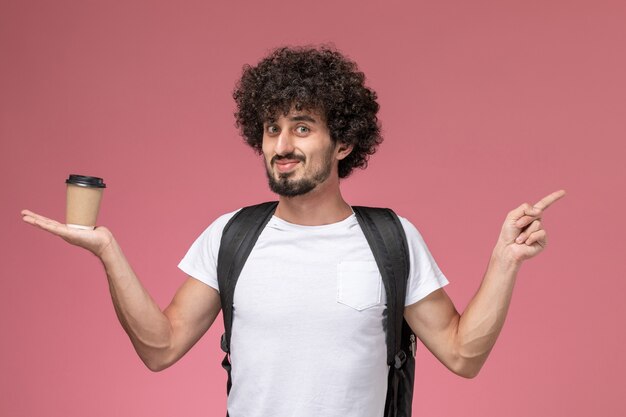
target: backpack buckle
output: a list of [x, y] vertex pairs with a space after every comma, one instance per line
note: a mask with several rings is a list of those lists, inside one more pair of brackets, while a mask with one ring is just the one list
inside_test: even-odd
[[394, 362], [395, 360], [394, 366], [396, 369], [400, 369], [404, 364], [406, 361], [407, 357], [406, 353], [402, 350], [401, 350], [395, 355]]

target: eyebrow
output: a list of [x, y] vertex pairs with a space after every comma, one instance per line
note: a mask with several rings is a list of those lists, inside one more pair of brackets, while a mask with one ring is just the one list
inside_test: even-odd
[[298, 115], [300, 116], [295, 116], [290, 118], [289, 120], [292, 121], [305, 121], [313, 123], [317, 123], [317, 121], [315, 119], [308, 115]]

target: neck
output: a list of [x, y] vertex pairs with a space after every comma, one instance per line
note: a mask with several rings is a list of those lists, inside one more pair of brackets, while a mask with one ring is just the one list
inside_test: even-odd
[[304, 195], [293, 197], [288, 197], [280, 196], [278, 205], [275, 212], [275, 215], [285, 221], [296, 224], [310, 226], [330, 224], [344, 220], [352, 214], [352, 208], [344, 201], [339, 188], [339, 181], [336, 176], [334, 179], [318, 185], [315, 189]]

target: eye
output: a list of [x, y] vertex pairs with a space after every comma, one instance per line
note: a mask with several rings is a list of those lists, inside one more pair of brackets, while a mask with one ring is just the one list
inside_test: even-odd
[[297, 133], [301, 134], [305, 134], [310, 132], [310, 129], [306, 126], [297, 126], [296, 129]]
[[268, 125], [268, 127], [266, 129], [269, 134], [273, 134], [278, 132], [278, 129], [276, 125]]

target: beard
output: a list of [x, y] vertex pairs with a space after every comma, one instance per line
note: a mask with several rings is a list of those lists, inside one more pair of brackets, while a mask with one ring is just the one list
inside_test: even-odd
[[[328, 152], [324, 156], [321, 167], [311, 174], [307, 175], [307, 171], [301, 179], [292, 179], [296, 172], [280, 173], [278, 179], [275, 178], [270, 167], [266, 166], [266, 170], [269, 186], [272, 192], [285, 197], [293, 197], [303, 195], [315, 189], [317, 185], [323, 182], [329, 177], [332, 170], [332, 159], [333, 147], [330, 147]], [[274, 161], [282, 159], [299, 160], [304, 164], [305, 160], [304, 156], [295, 155], [293, 153], [279, 157], [275, 156], [271, 161], [269, 165], [273, 165]]]

